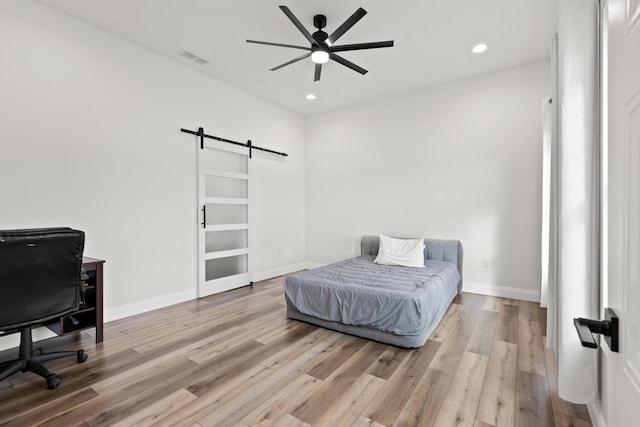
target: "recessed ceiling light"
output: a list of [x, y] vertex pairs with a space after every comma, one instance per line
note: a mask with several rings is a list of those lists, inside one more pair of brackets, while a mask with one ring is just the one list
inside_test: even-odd
[[486, 51], [488, 47], [487, 45], [483, 43], [478, 43], [480, 44], [476, 44], [472, 49], [472, 52], [477, 54]]
[[314, 100], [316, 99], [316, 95], [312, 94], [314, 93], [310, 93], [306, 95], [306, 99], [309, 100]]

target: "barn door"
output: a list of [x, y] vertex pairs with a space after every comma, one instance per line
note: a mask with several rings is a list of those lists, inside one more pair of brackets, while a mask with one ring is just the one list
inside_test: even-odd
[[198, 207], [199, 213], [198, 236], [198, 296], [201, 297], [247, 285], [252, 282], [251, 272], [250, 243], [251, 239], [250, 216], [250, 166], [248, 149], [206, 139], [198, 151]]

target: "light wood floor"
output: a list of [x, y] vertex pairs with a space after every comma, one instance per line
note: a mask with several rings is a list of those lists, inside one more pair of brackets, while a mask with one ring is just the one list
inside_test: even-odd
[[62, 347], [74, 349], [79, 343], [89, 355], [89, 361], [78, 365], [72, 357], [46, 362], [46, 366], [61, 377], [62, 385], [54, 391], [47, 391], [44, 380], [30, 373], [16, 375], [0, 383], [0, 425], [30, 426], [115, 425], [237, 426], [252, 425], [302, 426], [313, 425], [338, 426], [591, 426], [585, 406], [569, 404], [557, 397], [557, 364], [555, 355], [544, 347], [545, 312], [533, 303], [464, 293], [458, 295], [429, 341], [421, 349], [407, 350], [337, 333], [286, 318], [280, 277], [245, 288], [105, 324], [105, 341], [97, 346], [90, 334], [84, 332], [79, 342], [66, 341]]

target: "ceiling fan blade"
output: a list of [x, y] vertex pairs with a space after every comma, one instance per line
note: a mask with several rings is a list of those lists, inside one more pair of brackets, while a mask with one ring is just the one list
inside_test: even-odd
[[320, 80], [321, 71], [322, 67], [322, 64], [316, 62], [315, 67], [314, 82]]
[[368, 13], [361, 7], [353, 14], [341, 25], [328, 37], [327, 42], [329, 46], [330, 46], [344, 34], [348, 30], [363, 17]]
[[331, 59], [357, 72], [363, 75], [367, 73], [369, 71], [339, 56], [331, 52], [329, 54]]
[[338, 52], [358, 50], [366, 49], [379, 48], [393, 47], [395, 41], [385, 41], [381, 42], [375, 42], [352, 44], [329, 47], [332, 52]]
[[311, 49], [310, 47], [306, 47], [293, 45], [277, 43], [268, 42], [252, 40], [246, 40], [247, 43], [261, 44], [263, 45], [276, 46], [280, 47], [293, 48], [305, 50], [310, 51]]
[[306, 58], [310, 57], [311, 53], [308, 53], [289, 61], [270, 69], [270, 71], [274, 71], [291, 64]]
[[304, 36], [312, 45], [315, 45], [316, 43], [312, 36], [307, 30], [293, 14], [287, 6], [282, 6], [278, 6], [292, 22]]

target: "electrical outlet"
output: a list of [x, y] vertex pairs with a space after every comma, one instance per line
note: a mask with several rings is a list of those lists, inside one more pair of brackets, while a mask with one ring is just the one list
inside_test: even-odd
[[487, 258], [482, 258], [482, 267], [484, 268], [488, 268], [489, 266], [489, 259]]

